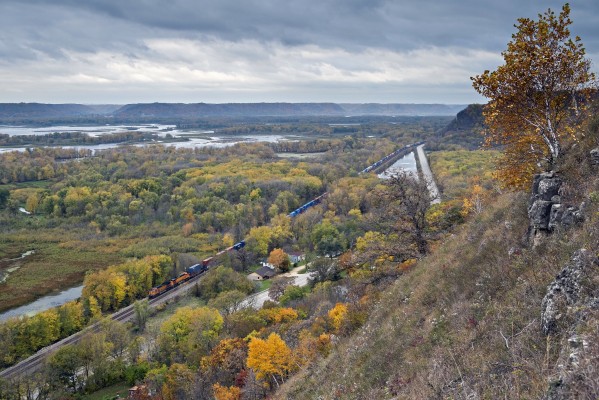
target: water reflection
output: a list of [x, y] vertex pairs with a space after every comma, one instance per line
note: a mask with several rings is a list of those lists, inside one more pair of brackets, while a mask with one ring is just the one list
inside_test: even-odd
[[414, 152], [411, 152], [401, 158], [393, 164], [386, 170], [377, 176], [382, 179], [389, 179], [393, 175], [398, 173], [402, 171], [407, 171], [411, 173], [416, 177], [418, 177], [417, 169], [417, 165]]
[[[66, 126], [35, 127], [0, 125], [0, 134], [6, 134], [10, 136], [23, 135], [46, 135], [56, 132], [80, 132], [95, 137], [107, 134], [128, 131], [135, 131], [153, 133], [164, 140], [133, 144], [113, 143], [108, 143], [93, 145], [82, 145], [66, 146], [62, 145], [38, 146], [53, 148], [58, 147], [80, 149], [86, 149], [94, 151], [121, 147], [131, 145], [141, 147], [156, 144], [160, 144], [177, 148], [191, 148], [214, 147], [221, 148], [244, 142], [267, 142], [271, 143], [286, 140], [296, 140], [302, 138], [278, 135], [251, 135], [217, 136], [213, 130], [191, 129], [181, 130], [172, 125], [151, 124], [153, 125], [132, 125]], [[0, 147], [0, 154], [13, 151], [23, 152], [28, 147]], [[169, 142], [170, 138], [180, 139], [185, 137], [186, 141], [178, 142]]]
[[66, 290], [54, 295], [45, 296], [31, 303], [0, 313], [0, 321], [13, 317], [24, 315], [30, 316], [45, 310], [62, 305], [70, 301], [78, 299], [82, 294], [83, 284]]

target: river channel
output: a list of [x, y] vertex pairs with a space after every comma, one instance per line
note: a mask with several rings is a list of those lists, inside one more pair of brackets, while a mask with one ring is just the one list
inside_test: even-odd
[[417, 163], [416, 162], [415, 153], [412, 151], [398, 160], [382, 173], [378, 174], [378, 177], [382, 179], [389, 179], [392, 175], [396, 174], [401, 171], [407, 171], [418, 177]]
[[[42, 297], [35, 301], [25, 305], [8, 310], [4, 312], [0, 313], [0, 322], [9, 318], [24, 315], [32, 315], [50, 308], [59, 306], [69, 301], [77, 299], [81, 296], [83, 285], [64, 290], [60, 292]], [[35, 250], [28, 250], [19, 257], [11, 259], [6, 259], [0, 260], [0, 284], [6, 280], [10, 274], [18, 270], [21, 266], [23, 260], [35, 253]]]
[[[178, 130], [175, 125], [131, 125], [65, 126], [36, 127], [14, 126], [0, 125], [0, 134], [6, 134], [10, 136], [25, 135], [46, 135], [58, 132], [80, 132], [95, 137], [108, 134], [127, 131], [132, 132], [144, 132], [155, 133], [158, 137], [157, 141], [136, 144], [132, 145], [140, 147], [156, 144], [161, 144], [178, 148], [225, 147], [244, 142], [277, 142], [287, 140], [297, 140], [303, 138], [299, 136], [281, 135], [234, 135], [220, 136], [211, 130], [193, 129]], [[40, 147], [64, 147], [80, 149], [88, 149], [94, 151], [127, 146], [127, 144], [117, 143], [106, 143], [94, 145], [77, 145], [69, 146], [53, 145]], [[12, 151], [25, 151], [27, 147], [0, 147], [0, 154]], [[187, 141], [175, 142], [167, 142], [167, 135], [179, 139], [183, 138]]]

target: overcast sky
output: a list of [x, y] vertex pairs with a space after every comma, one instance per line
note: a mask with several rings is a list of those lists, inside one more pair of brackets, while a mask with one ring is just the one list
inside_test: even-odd
[[[502, 64], [500, 52], [505, 49], [519, 17], [534, 18], [549, 7], [559, 12], [563, 3], [552, 1], [502, 0], [102, 0], [0, 0], [0, 102], [96, 103], [171, 102], [301, 102], [468, 103], [485, 101], [472, 90], [469, 77]], [[596, 71], [599, 60], [599, 0], [571, 0], [572, 33], [581, 36]]]

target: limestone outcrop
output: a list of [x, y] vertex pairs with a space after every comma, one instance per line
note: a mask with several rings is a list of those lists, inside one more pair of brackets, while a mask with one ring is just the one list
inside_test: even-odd
[[557, 338], [561, 337], [560, 352], [555, 373], [551, 379], [547, 399], [554, 400], [564, 400], [572, 398], [578, 398], [578, 391], [582, 390], [588, 394], [588, 390], [580, 385], [599, 385], [599, 377], [595, 370], [597, 358], [599, 354], [599, 345], [587, 335], [589, 331], [580, 327], [596, 326], [599, 321], [599, 283], [596, 278], [599, 274], [599, 260], [596, 255], [589, 251], [582, 249], [575, 252], [571, 259], [548, 287], [547, 292], [542, 302], [541, 323], [541, 330], [543, 334]]
[[554, 171], [539, 174], [534, 177], [531, 199], [529, 201], [528, 214], [530, 221], [530, 230], [533, 237], [544, 233], [548, 233], [560, 227], [567, 228], [583, 221], [583, 216], [581, 210], [582, 206], [567, 205], [562, 203], [560, 192], [563, 181]]

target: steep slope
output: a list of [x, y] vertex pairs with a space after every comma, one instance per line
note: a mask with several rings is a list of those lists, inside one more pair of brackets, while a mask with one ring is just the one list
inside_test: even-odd
[[[340, 399], [549, 398], [553, 399], [596, 398], [599, 394], [599, 376], [595, 373], [599, 367], [599, 312], [599, 272], [597, 256], [599, 248], [598, 210], [599, 180], [589, 152], [598, 133], [596, 125], [585, 141], [572, 148], [559, 173], [563, 181], [560, 202], [572, 205], [583, 203], [585, 223], [571, 228], [557, 227], [552, 234], [545, 234], [529, 240], [528, 193], [498, 193], [493, 203], [457, 231], [412, 270], [404, 274], [382, 297], [366, 323], [354, 336], [341, 338], [330, 356], [290, 379], [275, 397], [281, 399]], [[553, 318], [555, 330], [547, 329], [546, 318]], [[547, 315], [553, 306], [553, 317]]]

